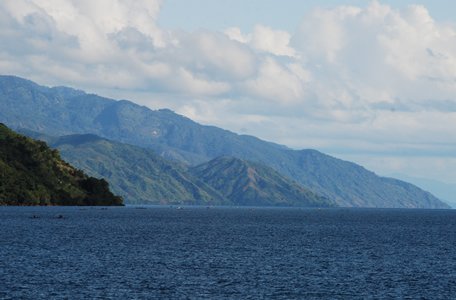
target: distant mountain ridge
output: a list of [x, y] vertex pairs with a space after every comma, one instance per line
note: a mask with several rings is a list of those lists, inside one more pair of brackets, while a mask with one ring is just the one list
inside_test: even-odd
[[[205, 126], [198, 124], [187, 118], [176, 114], [168, 109], [152, 110], [125, 100], [117, 101], [91, 94], [87, 94], [68, 88], [66, 93], [62, 94], [59, 89], [47, 88], [27, 80], [12, 76], [0, 76], [0, 120], [17, 128], [24, 128], [54, 136], [90, 133], [113, 140], [138, 146], [156, 149], [163, 157], [172, 158], [192, 164], [200, 163], [222, 155], [241, 155], [245, 158], [258, 155], [263, 151], [265, 145], [272, 148], [283, 149], [287, 147], [276, 144], [262, 141], [254, 137], [240, 135], [212, 126]], [[29, 114], [35, 114], [35, 118], [25, 118]]]
[[268, 166], [304, 187], [335, 201], [340, 206], [373, 207], [401, 207], [448, 208], [446, 204], [430, 194], [410, 184], [397, 180], [381, 177], [355, 164], [337, 159], [314, 150], [292, 150], [284, 146], [264, 141], [251, 136], [239, 135], [216, 127], [200, 125], [169, 110], [152, 110], [125, 100], [117, 101], [69, 89], [57, 88], [47, 88], [17, 77], [0, 76], [0, 120], [15, 128], [24, 128], [56, 136], [91, 133], [115, 141], [152, 149], [165, 158], [179, 161], [191, 165], [197, 165], [221, 156], [230, 156]]

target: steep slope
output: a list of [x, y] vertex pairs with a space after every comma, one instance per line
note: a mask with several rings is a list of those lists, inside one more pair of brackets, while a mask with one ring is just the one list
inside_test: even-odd
[[296, 167], [291, 175], [301, 178], [300, 183], [314, 191], [335, 200], [340, 206], [371, 207], [422, 208], [450, 208], [447, 204], [441, 201], [428, 192], [406, 182], [390, 178], [380, 177], [373, 173], [358, 165], [329, 156], [314, 150], [304, 150], [300, 151], [291, 151], [292, 162]]
[[133, 204], [145, 203], [154, 204], [209, 204], [214, 205], [229, 204], [227, 200], [209, 186], [195, 178], [187, 172], [185, 167], [177, 163], [170, 162], [158, 156], [154, 151], [134, 146], [110, 141], [94, 135], [72, 135], [54, 139], [51, 146], [59, 149], [63, 157], [70, 162], [93, 176], [106, 178], [115, 192], [124, 197], [126, 203]]
[[266, 142], [250, 136], [240, 135], [211, 126], [203, 126], [167, 110], [154, 111], [127, 101], [116, 101], [70, 89], [42, 87], [24, 79], [8, 76], [0, 76], [0, 120], [15, 128], [21, 127], [57, 136], [66, 134], [83, 133], [93, 133], [108, 139], [153, 149], [163, 157], [177, 160], [194, 165], [225, 155], [256, 162], [266, 165], [313, 191], [336, 200], [338, 204], [345, 206], [378, 207], [414, 207], [447, 208], [447, 205], [432, 195], [404, 182], [380, 177], [355, 164], [339, 160], [313, 150], [295, 151], [273, 143]]
[[178, 115], [167, 109], [153, 110], [125, 100], [117, 101], [75, 90], [67, 89], [66, 93], [61, 92], [62, 88], [46, 88], [27, 80], [12, 76], [0, 76], [0, 120], [15, 128], [24, 128], [54, 136], [91, 133], [113, 140], [143, 147], [152, 148], [166, 158], [172, 158], [192, 164], [200, 163], [222, 155], [235, 155], [245, 157], [252, 157], [263, 155], [276, 154], [276, 150], [285, 149], [286, 147], [262, 141], [254, 137], [238, 135], [228, 131], [212, 126], [202, 126], [185, 117]]
[[453, 208], [456, 208], [456, 185], [441, 181], [433, 179], [418, 177], [409, 176], [404, 174], [399, 173], [390, 174], [392, 177], [409, 182], [435, 195], [440, 199], [441, 199], [448, 204]]
[[81, 171], [76, 169], [61, 159], [57, 151], [49, 149], [44, 142], [36, 141], [16, 133], [0, 123], [0, 204], [5, 205], [122, 205], [122, 199], [110, 193], [106, 180], [89, 177]]
[[310, 191], [305, 189], [296, 183], [286, 178], [271, 168], [259, 164], [246, 161], [231, 157], [220, 157], [204, 164], [191, 168], [191, 172], [196, 176], [214, 188], [236, 205], [271, 206], [291, 206], [314, 207], [323, 207], [334, 206], [333, 202], [326, 198], [321, 197]]

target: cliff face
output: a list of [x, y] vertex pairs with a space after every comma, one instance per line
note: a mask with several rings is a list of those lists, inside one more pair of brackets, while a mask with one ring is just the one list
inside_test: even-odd
[[0, 205], [122, 205], [122, 198], [114, 195], [110, 192], [108, 184], [105, 180], [90, 177], [61, 159], [57, 150], [52, 150], [43, 142], [31, 139], [14, 132], [0, 122]]

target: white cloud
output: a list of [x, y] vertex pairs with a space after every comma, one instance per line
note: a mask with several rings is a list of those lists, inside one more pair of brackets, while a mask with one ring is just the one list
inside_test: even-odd
[[274, 30], [268, 27], [260, 25], [256, 25], [254, 29], [251, 42], [252, 46], [256, 49], [267, 52], [277, 55], [294, 57], [296, 55], [294, 49], [289, 46], [291, 36], [288, 32], [280, 30]]
[[175, 79], [173, 78], [175, 84], [178, 84], [179, 88], [181, 89], [183, 94], [195, 94], [214, 95], [226, 93], [230, 88], [228, 84], [223, 82], [209, 81], [202, 79], [197, 78], [194, 74], [184, 68], [181, 68], [177, 70]]
[[211, 78], [218, 78], [235, 81], [242, 80], [253, 75], [256, 68], [256, 58], [251, 50], [244, 44], [231, 40], [224, 35], [219, 33], [203, 31], [191, 33], [182, 32], [175, 35], [179, 41], [177, 47], [170, 49], [171, 51], [166, 54], [170, 59], [188, 67], [196, 73], [203, 74]]
[[227, 28], [224, 32], [230, 39], [243, 43], [247, 43], [250, 41], [251, 37], [250, 35], [243, 35], [240, 28], [236, 27], [229, 27], [231, 28]]
[[347, 24], [351, 20], [357, 17], [360, 13], [361, 9], [354, 7], [340, 7], [333, 10], [327, 10], [317, 9], [305, 17], [297, 32], [293, 37], [292, 45], [300, 51], [306, 61], [312, 63], [317, 63], [321, 62], [328, 63], [335, 63], [338, 56], [342, 49], [348, 45], [351, 32], [348, 31]]
[[[327, 102], [340, 103], [346, 106], [367, 105], [378, 102], [394, 103], [398, 101], [415, 102], [453, 98], [456, 92], [454, 83], [456, 79], [455, 68], [456, 49], [455, 28], [435, 22], [423, 6], [411, 6], [403, 12], [395, 10], [388, 6], [373, 2], [366, 8], [342, 7], [331, 10], [316, 10], [305, 18], [300, 28], [293, 38], [292, 43], [296, 48], [304, 63], [309, 66], [312, 72], [319, 75], [318, 82], [328, 82], [331, 91], [344, 90], [346, 95], [350, 95], [352, 101], [339, 101], [332, 95], [321, 95]], [[317, 94], [322, 89], [316, 89]]]
[[23, 76], [45, 84], [70, 85], [96, 92], [101, 91], [111, 96], [122, 95], [152, 106], [162, 104], [202, 122], [211, 123], [237, 131], [256, 135], [296, 147], [316, 147], [335, 154], [348, 152], [364, 155], [380, 150], [384, 153], [440, 153], [456, 142], [452, 129], [456, 127], [456, 26], [435, 21], [424, 6], [414, 5], [400, 11], [375, 0], [365, 7], [341, 6], [329, 9], [316, 9], [306, 14], [296, 32], [288, 32], [272, 28], [266, 24], [254, 26], [251, 32], [243, 32], [235, 26], [222, 32], [204, 30], [189, 32], [182, 30], [165, 30], [157, 25], [162, 0], [127, 0], [3, 0], [0, 4], [0, 72]]
[[[302, 77], [306, 75], [306, 71], [295, 65], [288, 67], [280, 64], [272, 58], [269, 57], [264, 60], [260, 66], [258, 72], [258, 76], [250, 80], [245, 83], [246, 88], [245, 90], [247, 94], [260, 99], [266, 99], [281, 104], [287, 104], [304, 100], [304, 82]], [[296, 75], [293, 71], [297, 72]]]
[[231, 39], [243, 43], [248, 44], [254, 49], [258, 51], [273, 54], [279, 56], [284, 56], [295, 57], [296, 55], [295, 51], [290, 45], [291, 34], [285, 31], [281, 30], [275, 30], [269, 27], [262, 25], [256, 25], [253, 30], [251, 34], [244, 35], [239, 28], [235, 27], [228, 28], [223, 32]]
[[161, 31], [156, 24], [156, 20], [160, 9], [161, 0], [137, 0], [132, 2], [123, 0], [99, 0], [95, 1], [87, 0], [35, 0], [36, 5], [42, 9], [51, 17], [55, 20], [58, 29], [62, 31], [79, 37], [79, 39], [85, 42], [97, 42], [92, 38], [100, 38], [103, 40], [109, 34], [118, 32], [126, 28], [134, 28], [146, 36], [152, 38], [155, 46], [163, 46], [165, 42], [163, 39]]

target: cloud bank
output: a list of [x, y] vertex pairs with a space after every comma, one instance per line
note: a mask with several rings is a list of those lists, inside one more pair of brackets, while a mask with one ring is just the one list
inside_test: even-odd
[[401, 11], [374, 1], [364, 7], [340, 6], [329, 9], [317, 8], [304, 14], [297, 32], [278, 30], [260, 23], [247, 33], [235, 27], [220, 32], [208, 30], [193, 31], [161, 29], [157, 22], [162, 3], [158, 0], [125, 1], [121, 0], [4, 0], [0, 4], [0, 73], [23, 76], [44, 84], [73, 86], [115, 97], [125, 97], [154, 108], [168, 107], [201, 122], [218, 125], [239, 132], [252, 134], [297, 148], [312, 147], [361, 162], [382, 172], [398, 171], [382, 162], [382, 157], [392, 157], [403, 162], [394, 164], [407, 171], [406, 162], [411, 156], [444, 159], [448, 156], [448, 164], [423, 165], [421, 171], [432, 166], [456, 182], [456, 176], [448, 170], [456, 167], [456, 162], [451, 158], [456, 149], [456, 136], [451, 132], [456, 126], [456, 26], [435, 21], [424, 6], [413, 5]]

